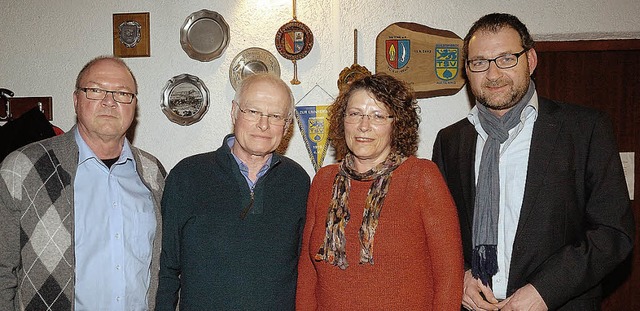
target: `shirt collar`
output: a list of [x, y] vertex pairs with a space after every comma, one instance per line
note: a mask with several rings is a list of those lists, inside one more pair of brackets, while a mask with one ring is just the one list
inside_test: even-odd
[[[238, 157], [233, 153], [233, 149], [232, 148], [236, 141], [235, 136], [230, 136], [226, 138], [226, 143], [230, 150], [231, 150], [231, 154], [241, 170], [241, 171], [246, 170], [248, 174], [248, 168], [244, 162]], [[270, 168], [273, 156], [272, 152], [270, 155], [269, 153], [267, 160], [260, 170], [260, 173], [265, 172]]]
[[[91, 159], [97, 160], [102, 163], [101, 159], [98, 158], [82, 137], [79, 132], [78, 127], [75, 127], [74, 134], [75, 140], [78, 146], [79, 151], [78, 164], [79, 165]], [[133, 155], [128, 139], [125, 137], [122, 150], [120, 155], [118, 159], [115, 164], [119, 164], [123, 163], [128, 160], [135, 161]]]

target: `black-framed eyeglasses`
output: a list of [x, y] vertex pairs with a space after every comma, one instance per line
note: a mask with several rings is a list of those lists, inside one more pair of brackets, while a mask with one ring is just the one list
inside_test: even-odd
[[483, 72], [489, 69], [491, 62], [494, 62], [497, 68], [502, 69], [506, 69], [511, 68], [517, 65], [520, 56], [526, 53], [530, 49], [523, 49], [522, 51], [517, 53], [509, 54], [502, 55], [492, 59], [475, 59], [467, 60], [467, 68], [472, 72]]
[[378, 125], [384, 125], [388, 124], [392, 121], [394, 117], [390, 115], [386, 115], [375, 112], [371, 114], [365, 114], [359, 111], [349, 112], [345, 113], [344, 118], [344, 123], [355, 124], [360, 123], [364, 118], [366, 116], [371, 124]]
[[238, 102], [234, 101], [232, 102], [237, 105], [239, 110], [242, 114], [243, 119], [247, 121], [255, 122], [259, 121], [263, 117], [267, 117], [269, 124], [276, 126], [284, 126], [289, 120], [289, 116], [280, 114], [268, 114], [249, 108], [243, 110]]
[[106, 90], [99, 88], [90, 88], [84, 87], [86, 88], [77, 88], [85, 93], [87, 99], [92, 100], [102, 100], [106, 97], [108, 93], [111, 93], [113, 100], [121, 104], [131, 104], [135, 98], [136, 94], [128, 92], [120, 91], [112, 91]]

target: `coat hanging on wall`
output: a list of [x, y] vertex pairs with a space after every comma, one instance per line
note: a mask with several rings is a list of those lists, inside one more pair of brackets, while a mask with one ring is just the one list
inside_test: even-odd
[[10, 153], [15, 150], [30, 143], [55, 136], [56, 132], [51, 124], [47, 119], [42, 111], [37, 108], [33, 108], [18, 118], [8, 122], [1, 127], [0, 128], [0, 162]]
[[4, 125], [0, 126], [0, 162], [10, 153], [15, 150], [30, 143], [61, 134], [64, 132], [49, 122], [52, 118], [52, 97], [23, 97], [19, 98], [13, 97], [14, 93], [7, 89], [0, 89], [0, 121], [7, 121]]

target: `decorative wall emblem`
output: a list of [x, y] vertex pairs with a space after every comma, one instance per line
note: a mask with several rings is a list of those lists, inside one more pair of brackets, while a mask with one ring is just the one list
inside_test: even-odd
[[120, 42], [124, 44], [128, 48], [132, 48], [136, 46], [139, 42], [141, 37], [141, 25], [136, 21], [127, 21], [122, 23], [118, 26], [119, 32], [119, 38]]
[[117, 13], [113, 14], [112, 24], [113, 38], [113, 55], [119, 57], [150, 57], [150, 47], [149, 12], [143, 12], [141, 13]]
[[459, 61], [459, 49], [457, 45], [437, 44], [435, 50], [435, 55], [434, 59], [435, 65], [436, 76], [440, 79], [445, 81], [452, 80], [456, 77], [458, 73]]
[[403, 40], [386, 40], [386, 56], [387, 62], [392, 68], [396, 69], [400, 69], [404, 67], [408, 64], [410, 57], [411, 53], [410, 46], [410, 40], [405, 39]]
[[385, 73], [407, 82], [414, 90], [417, 98], [452, 95], [458, 92], [465, 84], [464, 78], [460, 73], [463, 63], [460, 59], [460, 50], [464, 41], [452, 31], [431, 28], [427, 26], [408, 22], [399, 22], [390, 25], [379, 33], [376, 39], [376, 73]]

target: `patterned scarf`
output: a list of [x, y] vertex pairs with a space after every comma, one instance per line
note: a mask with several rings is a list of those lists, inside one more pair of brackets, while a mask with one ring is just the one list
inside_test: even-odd
[[360, 264], [369, 263], [373, 265], [373, 247], [374, 237], [384, 199], [387, 193], [392, 173], [407, 158], [392, 152], [384, 161], [365, 173], [359, 173], [354, 169], [353, 154], [348, 154], [340, 165], [339, 171], [334, 180], [332, 192], [332, 198], [329, 208], [326, 223], [325, 238], [323, 244], [315, 256], [315, 260], [327, 262], [344, 270], [349, 266], [346, 257], [346, 245], [345, 228], [350, 218], [350, 214], [348, 206], [351, 179], [362, 181], [373, 181], [366, 198], [362, 224], [359, 231], [359, 238], [361, 247], [360, 254]]

